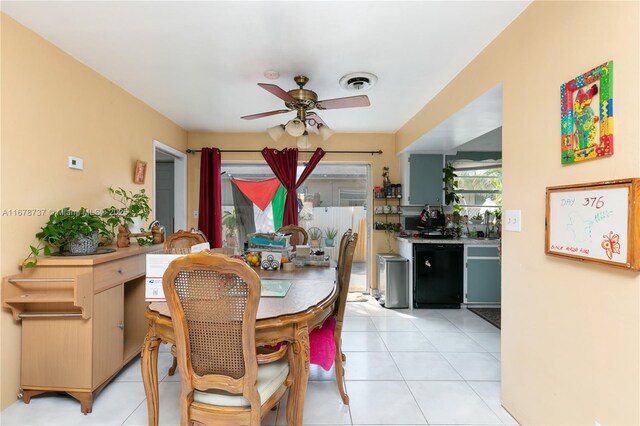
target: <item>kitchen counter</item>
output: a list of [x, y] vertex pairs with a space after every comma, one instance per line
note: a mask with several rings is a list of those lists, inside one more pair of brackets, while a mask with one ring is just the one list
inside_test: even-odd
[[396, 236], [396, 239], [401, 242], [404, 242], [412, 244], [454, 244], [477, 245], [496, 245], [500, 243], [501, 239], [478, 239], [470, 238], [448, 239], [435, 239], [413, 238], [409, 238]]

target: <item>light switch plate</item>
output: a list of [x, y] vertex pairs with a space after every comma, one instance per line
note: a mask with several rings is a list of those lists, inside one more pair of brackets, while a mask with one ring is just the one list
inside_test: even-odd
[[514, 232], [521, 232], [521, 210], [506, 210], [504, 213], [504, 230]]
[[72, 169], [83, 170], [83, 161], [81, 158], [77, 157], [69, 156], [68, 159], [68, 167]]

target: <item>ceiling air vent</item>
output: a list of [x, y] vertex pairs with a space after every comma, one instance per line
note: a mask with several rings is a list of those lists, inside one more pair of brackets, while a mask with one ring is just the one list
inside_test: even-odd
[[343, 89], [351, 91], [361, 91], [366, 90], [370, 88], [375, 85], [377, 81], [377, 77], [373, 74], [364, 72], [359, 72], [357, 73], [351, 73], [344, 76], [339, 80], [339, 84]]

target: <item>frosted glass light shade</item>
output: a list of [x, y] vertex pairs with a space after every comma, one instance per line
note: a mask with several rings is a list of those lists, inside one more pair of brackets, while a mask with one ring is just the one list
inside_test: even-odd
[[309, 148], [311, 145], [307, 131], [305, 131], [301, 136], [297, 137], [296, 142], [297, 146], [304, 149]]
[[285, 129], [284, 125], [278, 125], [267, 129], [267, 132], [271, 138], [275, 141], [277, 141], [281, 138], [285, 131]]
[[323, 140], [323, 141], [327, 141], [335, 132], [326, 125], [320, 124], [318, 128], [319, 133]]
[[305, 123], [296, 118], [289, 121], [286, 126], [286, 130], [288, 134], [294, 137], [297, 137], [302, 136], [306, 129]]

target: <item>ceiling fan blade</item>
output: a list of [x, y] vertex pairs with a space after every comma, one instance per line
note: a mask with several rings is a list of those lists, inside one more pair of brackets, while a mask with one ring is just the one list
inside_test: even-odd
[[258, 83], [259, 86], [286, 102], [292, 103], [296, 103], [298, 101], [284, 90], [278, 86], [272, 84]]
[[314, 133], [319, 133], [319, 126], [320, 124], [325, 125], [327, 124], [314, 112], [308, 112], [306, 115], [306, 120], [309, 127]]
[[241, 119], [250, 120], [279, 114], [284, 113], [290, 112], [291, 111], [287, 109], [283, 109], [281, 110], [277, 110], [266, 112], [255, 114], [240, 117]]
[[347, 97], [324, 100], [316, 102], [316, 108], [322, 110], [343, 108], [362, 107], [370, 106], [369, 98], [365, 95], [360, 95], [358, 96]]

